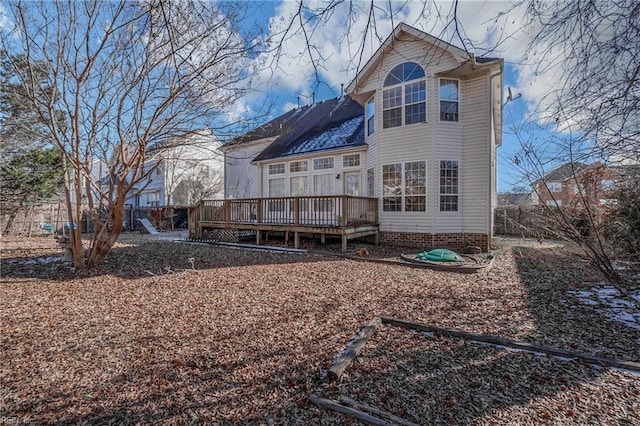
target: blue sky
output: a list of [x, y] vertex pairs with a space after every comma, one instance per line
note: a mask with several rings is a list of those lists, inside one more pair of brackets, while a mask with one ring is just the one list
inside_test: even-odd
[[[240, 21], [241, 34], [246, 40], [247, 35], [263, 41], [263, 51], [251, 58], [256, 70], [249, 93], [226, 114], [225, 119], [230, 122], [246, 117], [261, 117], [256, 125], [296, 107], [339, 95], [341, 83], [346, 86], [397, 25], [403, 22], [472, 52], [478, 56], [502, 57], [505, 61], [504, 88], [510, 87], [514, 95], [522, 92], [522, 97], [507, 104], [504, 109], [503, 145], [498, 151], [499, 191], [503, 192], [522, 184], [519, 171], [514, 169], [512, 160], [521, 149], [512, 129], [527, 122], [526, 117], [535, 122], [541, 118], [533, 114], [535, 107], [544, 101], [545, 92], [557, 82], [552, 69], [545, 76], [535, 73], [535, 61], [528, 65], [523, 58], [529, 52], [528, 45], [529, 37], [523, 30], [524, 10], [506, 1], [460, 0], [456, 10], [452, 1], [413, 0], [409, 1], [333, 1], [334, 7], [327, 14], [326, 7], [327, 1], [304, 0], [303, 27], [295, 16], [299, 9], [299, 1], [285, 0], [281, 1], [249, 1], [247, 13]], [[306, 49], [307, 37], [314, 49]], [[268, 116], [263, 116], [266, 106], [270, 107]], [[214, 3], [224, 10], [223, 1]], [[321, 16], [313, 18], [314, 13], [326, 12]], [[457, 27], [452, 17], [455, 11], [457, 18]], [[278, 55], [274, 54], [274, 46], [279, 46]], [[0, 12], [0, 29], [4, 24]]]
[[[278, 58], [277, 67], [272, 64], [274, 57], [264, 54], [259, 58], [271, 65], [262, 68], [254, 82], [255, 90], [238, 104], [232, 116], [255, 113], [269, 99], [272, 118], [300, 104], [311, 104], [314, 93], [316, 101], [339, 95], [341, 82], [346, 86], [355, 75], [358, 68], [362, 66], [390, 33], [393, 27], [402, 21], [458, 46], [467, 48], [479, 56], [501, 57], [505, 59], [504, 85], [511, 88], [514, 97], [521, 92], [521, 97], [507, 104], [504, 109], [504, 126], [503, 145], [498, 149], [499, 191], [504, 192], [523, 184], [520, 172], [514, 168], [513, 159], [521, 149], [512, 128], [519, 127], [542, 98], [544, 87], [548, 87], [548, 79], [538, 75], [522, 61], [528, 39], [521, 29], [524, 12], [505, 1], [461, 1], [458, 5], [457, 13], [460, 35], [455, 34], [451, 18], [453, 11], [453, 2], [429, 2], [424, 10], [422, 1], [402, 2], [390, 2], [394, 17], [389, 19], [389, 2], [375, 2], [376, 33], [370, 32], [365, 40], [363, 34], [370, 2], [355, 3], [360, 10], [351, 10], [351, 26], [347, 28], [348, 2], [339, 6], [329, 15], [306, 26], [315, 54], [314, 61], [322, 67], [315, 73], [298, 23], [295, 19], [288, 35], [282, 44], [283, 55]], [[250, 18], [243, 23], [244, 28], [262, 27], [262, 37], [274, 43], [282, 40], [282, 30], [292, 22], [292, 17], [298, 10], [298, 2], [288, 1], [250, 2]], [[319, 2], [311, 2], [309, 7], [323, 8]], [[357, 61], [363, 46], [362, 60]]]

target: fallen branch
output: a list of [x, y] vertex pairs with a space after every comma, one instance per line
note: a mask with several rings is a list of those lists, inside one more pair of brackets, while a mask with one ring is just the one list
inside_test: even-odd
[[374, 407], [369, 406], [362, 403], [351, 398], [345, 396], [341, 396], [340, 401], [345, 404], [349, 405], [357, 409], [365, 411], [379, 416], [387, 419], [391, 421], [396, 424], [404, 426], [419, 426], [418, 424], [411, 422], [387, 412]]
[[344, 351], [340, 353], [335, 361], [329, 370], [330, 377], [336, 379], [342, 375], [344, 371], [357, 357], [357, 355], [360, 350], [368, 340], [375, 332], [381, 323], [381, 319], [378, 317], [374, 317], [367, 326], [366, 326], [359, 332], [358, 336], [347, 345], [348, 346]]
[[577, 358], [590, 362], [603, 364], [612, 367], [625, 369], [635, 371], [640, 371], [640, 363], [600, 357], [582, 353], [573, 352], [541, 345], [513, 340], [493, 335], [475, 333], [452, 329], [413, 322], [389, 317], [380, 316], [382, 323], [416, 330], [432, 332], [439, 335], [456, 337], [504, 346], [531, 352], [544, 353], [555, 356], [572, 359]]
[[353, 408], [342, 405], [335, 401], [321, 398], [314, 394], [310, 394], [309, 398], [312, 403], [320, 407], [335, 411], [344, 414], [352, 416], [363, 422], [374, 425], [381, 426], [394, 426], [394, 423], [379, 418]]

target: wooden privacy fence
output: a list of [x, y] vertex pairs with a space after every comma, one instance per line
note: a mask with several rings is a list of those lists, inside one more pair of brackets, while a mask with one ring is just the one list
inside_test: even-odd
[[557, 207], [529, 206], [500, 206], [494, 210], [494, 234], [538, 238], [557, 238], [559, 234], [562, 234], [562, 224], [554, 217], [554, 213], [549, 210], [556, 210], [567, 218], [568, 224], [585, 235], [589, 235], [589, 225], [584, 215], [584, 211], [574, 208], [561, 206]]
[[501, 235], [519, 236], [528, 237], [537, 237], [544, 236], [548, 233], [549, 227], [548, 221], [544, 214], [544, 208], [539, 206], [499, 206], [494, 211], [494, 234]]
[[346, 247], [346, 239], [360, 236], [377, 234], [378, 226], [378, 200], [374, 198], [343, 195], [280, 197], [216, 200], [203, 200], [190, 211], [188, 222], [190, 238], [203, 239], [203, 230], [208, 229], [234, 229], [253, 230], [258, 233], [258, 243], [260, 231], [291, 231], [295, 233], [296, 243], [300, 232], [341, 235], [347, 237], [343, 239], [343, 247]]

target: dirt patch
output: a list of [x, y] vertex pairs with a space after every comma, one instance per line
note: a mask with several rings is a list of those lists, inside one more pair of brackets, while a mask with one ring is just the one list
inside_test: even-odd
[[599, 284], [600, 276], [572, 255], [559, 253], [553, 260], [536, 248], [502, 249], [491, 271], [466, 275], [347, 260], [308, 253], [286, 254], [166, 241], [147, 241], [137, 235], [119, 242], [100, 269], [79, 272], [57, 263], [25, 262], [62, 253], [53, 239], [2, 240], [0, 298], [0, 416], [42, 423], [97, 423], [352, 424], [352, 420], [309, 404], [308, 396], [312, 391], [330, 399], [343, 394], [423, 424], [444, 423], [640, 423], [640, 378], [631, 374], [483, 346], [448, 338], [435, 338], [386, 326], [366, 344], [359, 359], [336, 384], [322, 379], [334, 356], [342, 350], [346, 342], [375, 315], [385, 315], [480, 333], [488, 333], [602, 356], [639, 361], [640, 332], [611, 320], [567, 293]]

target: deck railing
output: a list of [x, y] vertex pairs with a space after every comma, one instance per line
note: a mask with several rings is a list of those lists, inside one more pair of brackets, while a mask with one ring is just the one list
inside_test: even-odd
[[189, 229], [196, 229], [199, 223], [206, 222], [260, 224], [288, 224], [305, 226], [351, 227], [378, 223], [378, 200], [375, 198], [344, 195], [281, 197], [238, 199], [214, 200], [202, 200], [189, 214]]

